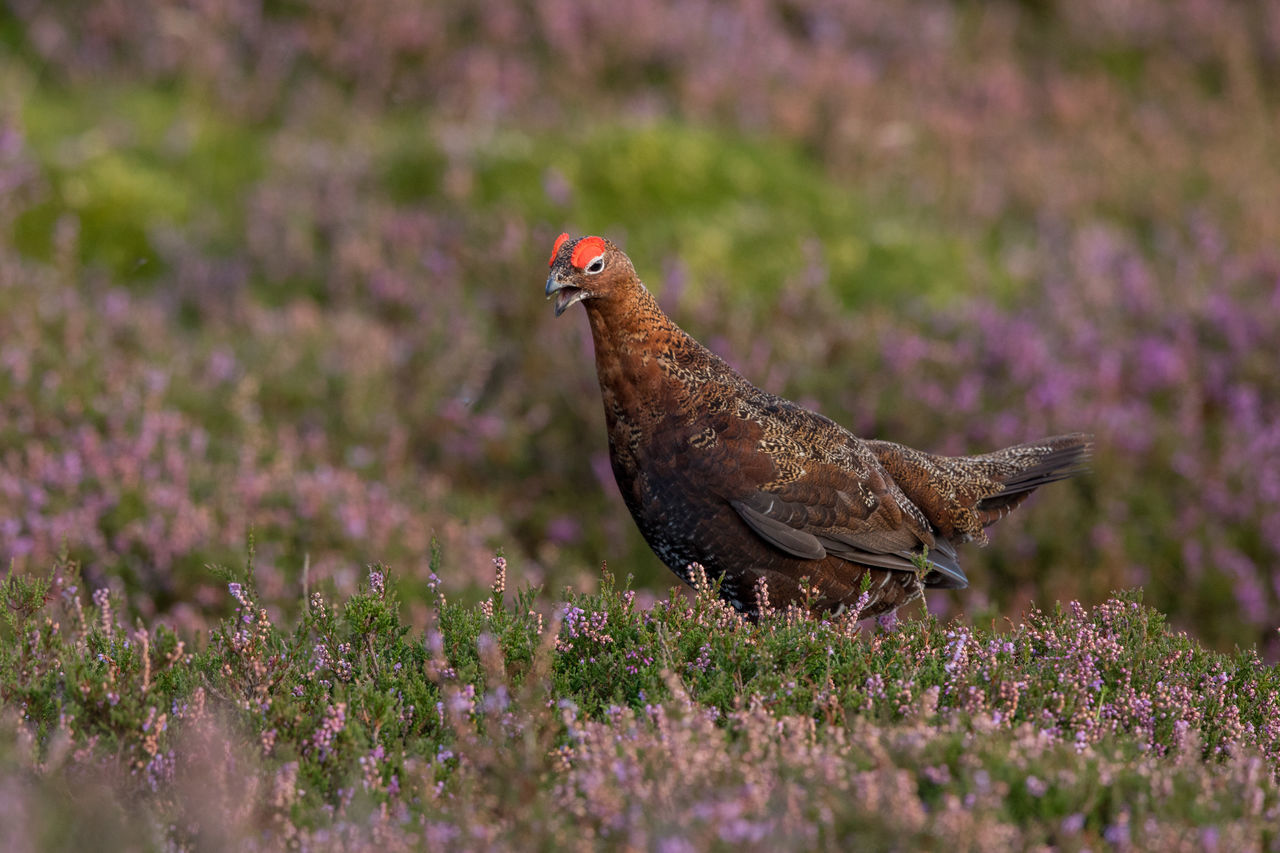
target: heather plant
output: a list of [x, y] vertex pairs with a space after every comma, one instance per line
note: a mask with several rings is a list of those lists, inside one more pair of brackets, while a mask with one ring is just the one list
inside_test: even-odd
[[[1280, 602], [1280, 391], [1271, 351], [1280, 331], [1277, 4], [1091, 0], [1068, 4], [832, 1], [741, 4], [375, 0], [361, 3], [6, 3], [0, 6], [0, 564], [0, 826], [13, 849], [825, 848], [1278, 849]], [[748, 624], [703, 588], [659, 598], [671, 576], [638, 537], [612, 484], [585, 322], [551, 318], [539, 280], [553, 235], [566, 230], [616, 238], [673, 317], [761, 386], [817, 408], [859, 432], [945, 452], [971, 452], [1068, 429], [1098, 434], [1094, 474], [1034, 498], [986, 548], [963, 555], [973, 587], [881, 624], [816, 621], [779, 603]]]
[[793, 608], [744, 622], [709, 586], [641, 610], [632, 591], [609, 584], [592, 595], [569, 595], [546, 617], [530, 591], [506, 591], [507, 561], [499, 556], [490, 595], [478, 604], [457, 604], [434, 579], [429, 626], [421, 631], [402, 623], [395, 579], [378, 565], [367, 570], [358, 592], [342, 601], [314, 590], [296, 627], [283, 626], [258, 604], [251, 565], [225, 585], [233, 613], [191, 645], [161, 626], [125, 628], [114, 595], [84, 589], [75, 564], [61, 563], [47, 576], [5, 580], [0, 692], [7, 710], [0, 759], [0, 809], [12, 844], [52, 847], [94, 837], [145, 848], [414, 848], [424, 844], [510, 849], [532, 846], [630, 847], [675, 844], [781, 849], [950, 842], [966, 847], [1212, 845], [1274, 847], [1280, 806], [1280, 715], [1276, 669], [1249, 653], [1227, 656], [1205, 650], [1128, 594], [1090, 610], [1074, 603], [1001, 630], [927, 618], [876, 629], [852, 620], [816, 622]]

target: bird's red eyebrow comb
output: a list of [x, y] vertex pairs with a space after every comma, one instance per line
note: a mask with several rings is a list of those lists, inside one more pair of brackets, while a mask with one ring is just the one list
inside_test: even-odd
[[561, 247], [569, 238], [569, 233], [561, 233], [555, 241], [549, 262], [549, 267], [554, 264], [555, 258]]
[[605, 251], [605, 242], [601, 237], [591, 236], [582, 239], [575, 247], [570, 261], [574, 267], [583, 268], [591, 260]]

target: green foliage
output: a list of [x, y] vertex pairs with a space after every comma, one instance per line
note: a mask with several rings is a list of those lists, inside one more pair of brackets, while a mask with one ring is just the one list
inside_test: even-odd
[[[850, 188], [832, 184], [819, 163], [794, 144], [667, 122], [628, 126], [601, 126], [584, 134], [499, 135], [470, 151], [465, 168], [473, 175], [475, 211], [589, 228], [626, 239], [636, 257], [679, 258], [695, 282], [733, 283], [736, 290], [768, 300], [797, 275], [822, 273], [847, 303], [893, 303], [928, 295], [948, 296], [964, 286], [955, 273], [964, 267], [964, 243], [944, 234], [917, 211], [870, 210]], [[61, 221], [73, 214], [79, 260], [125, 281], [152, 281], [172, 267], [155, 240], [165, 230], [198, 234], [215, 253], [230, 251], [241, 239], [253, 183], [261, 177], [274, 129], [218, 109], [181, 88], [65, 88], [27, 80], [22, 126], [44, 169], [44, 196], [14, 221], [13, 245], [30, 257], [53, 259]], [[431, 123], [388, 115], [357, 124], [312, 128], [321, 139], [372, 146], [380, 180], [377, 194], [391, 204], [438, 206], [445, 203], [448, 162]], [[322, 297], [323, 290], [305, 280], [263, 282], [262, 297], [275, 301], [299, 291]], [[563, 196], [547, 188], [556, 181], [574, 189]]]
[[[879, 208], [874, 215], [853, 188], [832, 183], [814, 158], [781, 141], [671, 123], [603, 127], [569, 137], [501, 135], [473, 153], [477, 201], [496, 212], [517, 210], [534, 221], [549, 221], [625, 239], [627, 250], [636, 258], [679, 260], [692, 281], [733, 287], [734, 294], [772, 303], [781, 289], [795, 284], [802, 275], [821, 275], [847, 304], [895, 304], [921, 297], [950, 295], [964, 286], [955, 274], [963, 265], [964, 246], [915, 213]], [[548, 185], [563, 185], [563, 193], [548, 190]]]
[[[570, 595], [546, 620], [531, 590], [505, 595], [505, 559], [489, 597], [469, 607], [447, 600], [436, 581], [431, 622], [425, 634], [403, 623], [395, 585], [383, 566], [371, 567], [359, 592], [338, 605], [314, 592], [296, 629], [283, 629], [256, 603], [251, 574], [228, 585], [236, 611], [213, 632], [207, 648], [193, 653], [165, 627], [122, 629], [111, 596], [101, 591], [85, 604], [76, 565], [61, 563], [46, 578], [5, 580], [5, 641], [0, 647], [0, 698], [19, 713], [3, 724], [31, 743], [28, 758], [0, 750], [0, 771], [26, 766], [47, 793], [59, 778], [88, 803], [107, 794], [77, 774], [92, 764], [135, 816], [180, 845], [264, 833], [276, 843], [395, 813], [545, 844], [603, 819], [600, 784], [623, 786], [669, 761], [684, 767], [674, 779], [711, 772], [728, 785], [739, 762], [784, 784], [809, 785], [802, 757], [853, 747], [839, 764], [872, 794], [882, 785], [908, 812], [894, 816], [858, 800], [812, 817], [828, 840], [937, 831], [909, 817], [913, 808], [945, 814], [960, 800], [973, 803], [973, 817], [1047, 843], [1068, 827], [1083, 839], [1166, 824], [1188, 829], [1234, 822], [1257, 833], [1262, 813], [1280, 807], [1276, 762], [1280, 754], [1279, 672], [1250, 653], [1227, 657], [1200, 648], [1130, 594], [1089, 612], [1076, 605], [1032, 614], [1005, 634], [926, 619], [867, 634], [854, 621], [817, 622], [794, 608], [747, 623], [719, 600], [713, 585], [644, 610], [610, 578], [594, 595]], [[243, 803], [244, 785], [260, 793], [230, 824], [225, 802]], [[586, 782], [596, 761], [612, 767], [616, 782]], [[805, 731], [808, 745], [798, 751], [771, 740]], [[715, 788], [693, 788], [685, 797], [719, 797]], [[720, 749], [738, 757], [718, 771]], [[99, 814], [105, 833], [124, 830]], [[1262, 786], [1242, 800], [1239, 786]]]
[[[723, 4], [704, 18], [684, 4], [337, 3], [268, 2], [257, 15], [224, 3], [15, 4], [0, 10], [0, 544], [13, 569], [0, 590], [0, 825], [48, 849], [435, 848], [958, 849], [1276, 847], [1277, 675], [1252, 652], [1211, 653], [1241, 642], [1276, 657], [1274, 469], [1275, 380], [1276, 37], [1257, 3], [1223, 5], [1208, 16], [1149, 0], [1116, 17], [1100, 2], [980, 5], [914, 0], [846, 17], [819, 3]], [[766, 388], [816, 406], [857, 431], [957, 453], [1078, 427], [1100, 434], [1095, 475], [1048, 492], [988, 549], [964, 555], [975, 588], [930, 606], [971, 608], [969, 622], [925, 619], [873, 634], [784, 612], [745, 625], [707, 593], [637, 606], [671, 578], [632, 529], [602, 464], [600, 405], [581, 316], [552, 323], [538, 278], [559, 230], [614, 236], [680, 322]], [[480, 578], [498, 541], [538, 583], [592, 590], [602, 554], [635, 574], [640, 597], [614, 585], [555, 604]], [[1000, 632], [975, 613], [1014, 615], [1025, 601], [1104, 600], [1108, 589], [1136, 584], [1193, 642], [1133, 598], [1032, 612]], [[252, 526], [251, 565], [210, 575], [205, 564], [235, 561]]]
[[22, 127], [33, 150], [38, 152], [44, 180], [42, 197], [16, 217], [12, 245], [31, 256], [49, 260], [56, 254], [60, 220], [76, 223], [75, 247], [80, 262], [107, 270], [114, 278], [125, 282], [152, 281], [169, 267], [156, 242], [161, 233], [189, 227], [207, 234], [213, 248], [231, 247], [243, 226], [243, 208], [248, 187], [261, 174], [263, 134], [250, 123], [231, 120], [181, 90], [124, 87], [58, 88], [46, 82], [23, 81], [27, 93], [21, 114]]

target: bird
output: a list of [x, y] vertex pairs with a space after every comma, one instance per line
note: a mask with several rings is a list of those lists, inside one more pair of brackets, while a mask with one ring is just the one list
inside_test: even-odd
[[818, 617], [837, 617], [855, 608], [858, 619], [888, 614], [922, 597], [926, 589], [962, 589], [969, 583], [958, 561], [957, 546], [966, 542], [987, 543], [986, 528], [1010, 514], [1038, 487], [1085, 472], [1093, 450], [1093, 436], [1078, 431], [972, 456], [938, 456], [885, 440], [862, 439], [826, 416], [759, 388], [675, 324], [639, 278], [630, 258], [611, 241], [599, 236], [570, 237], [566, 232], [555, 239], [545, 291], [557, 317], [582, 302], [589, 322], [607, 429], [610, 464], [623, 499], [647, 545], [679, 578], [694, 586], [702, 576], [718, 586], [719, 597], [751, 619], [766, 607], [802, 606]]

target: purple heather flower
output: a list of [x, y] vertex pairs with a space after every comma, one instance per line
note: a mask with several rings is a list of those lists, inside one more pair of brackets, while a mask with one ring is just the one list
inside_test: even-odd
[[1085, 816], [1081, 813], [1074, 813], [1062, 819], [1060, 825], [1060, 829], [1063, 834], [1069, 836], [1073, 836], [1078, 834], [1083, 830], [1085, 823]]

